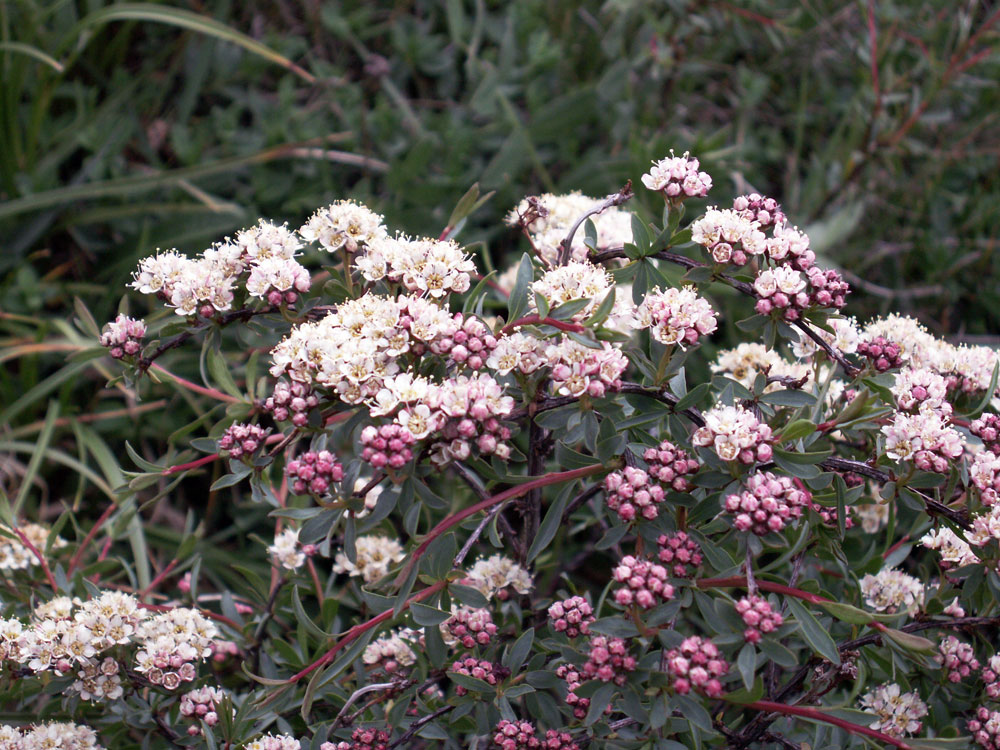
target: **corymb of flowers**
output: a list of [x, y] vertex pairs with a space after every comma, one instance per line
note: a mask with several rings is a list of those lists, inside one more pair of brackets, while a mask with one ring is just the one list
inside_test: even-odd
[[[162, 250], [140, 261], [131, 288], [148, 297], [145, 320], [120, 314], [99, 337], [119, 366], [123, 389], [171, 383], [203, 410], [157, 463], [130, 452], [125, 493], [93, 525], [18, 523], [0, 542], [0, 563], [9, 589], [31, 592], [4, 605], [0, 653], [11, 702], [36, 720], [0, 729], [4, 748], [189, 747], [261, 750], [347, 750], [403, 748], [695, 750], [704, 748], [1000, 748], [999, 556], [1000, 426], [995, 351], [947, 342], [910, 317], [891, 315], [862, 323], [848, 316], [849, 287], [774, 199], [754, 193], [727, 198], [697, 158], [670, 153], [641, 177], [644, 204], [630, 214], [631, 183], [603, 199], [576, 194], [529, 196], [507, 214], [508, 240], [523, 243], [523, 255], [497, 273], [485, 243], [463, 246], [456, 237], [481, 202], [476, 188], [463, 198], [439, 237], [410, 236], [350, 199], [320, 209], [298, 230], [265, 219], [195, 256]], [[173, 561], [142, 586], [122, 571], [136, 508], [202, 481], [209, 470], [232, 515], [232, 531], [213, 538], [222, 549], [239, 536], [242, 559], [213, 570], [218, 550], [182, 543]], [[199, 362], [203, 384], [173, 374]]]

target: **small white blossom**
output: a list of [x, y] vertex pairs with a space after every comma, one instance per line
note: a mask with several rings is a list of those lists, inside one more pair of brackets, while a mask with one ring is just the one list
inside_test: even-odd
[[880, 685], [860, 698], [860, 708], [876, 715], [877, 719], [868, 726], [873, 729], [897, 738], [913, 734], [920, 731], [922, 726], [921, 718], [927, 715], [928, 707], [915, 692], [902, 693], [898, 683]]
[[860, 589], [867, 605], [878, 612], [896, 613], [901, 612], [913, 613], [923, 602], [924, 590], [923, 584], [917, 579], [894, 568], [884, 568], [876, 575], [866, 574], [860, 582]]
[[335, 563], [333, 569], [335, 573], [346, 573], [353, 577], [360, 576], [367, 583], [371, 583], [385, 576], [393, 565], [405, 559], [405, 552], [399, 541], [383, 536], [369, 535], [357, 537], [355, 545], [356, 559], [353, 563], [344, 552], [338, 552], [335, 556]]

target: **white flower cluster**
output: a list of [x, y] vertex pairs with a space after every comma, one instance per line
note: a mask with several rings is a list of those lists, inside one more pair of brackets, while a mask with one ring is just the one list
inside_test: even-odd
[[5, 750], [104, 750], [103, 746], [98, 744], [96, 731], [86, 726], [65, 722], [52, 722], [29, 727], [20, 728], [0, 724], [0, 749]]
[[989, 512], [977, 516], [972, 519], [972, 527], [968, 534], [969, 543], [973, 546], [980, 547], [995, 539], [1000, 540], [1000, 505], [994, 504], [989, 508]]
[[84, 663], [82, 668], [77, 674], [78, 679], [71, 685], [70, 691], [79, 695], [82, 700], [93, 701], [116, 700], [124, 694], [120, 674], [119, 663], [113, 657], [107, 657], [99, 663], [95, 661]]
[[951, 414], [952, 406], [946, 401], [947, 383], [943, 376], [929, 368], [906, 368], [896, 373], [893, 386], [891, 390], [901, 411], [926, 410], [937, 412], [943, 415]]
[[991, 506], [997, 503], [1000, 498], [1000, 457], [990, 451], [983, 451], [976, 454], [969, 469], [970, 479], [980, 492], [980, 500], [983, 505]]
[[980, 562], [978, 558], [973, 552], [969, 544], [960, 538], [950, 529], [946, 527], [941, 527], [926, 534], [920, 539], [920, 543], [927, 548], [937, 550], [940, 556], [942, 567], [946, 568], [953, 567], [959, 567]]
[[196, 610], [187, 608], [178, 608], [156, 614], [138, 625], [134, 639], [141, 647], [136, 656], [135, 671], [141, 673], [151, 682], [170, 690], [176, 689], [181, 683], [193, 681], [197, 675], [194, 663], [210, 657], [213, 651], [213, 640], [218, 633], [216, 626]]
[[243, 272], [249, 272], [245, 285], [250, 296], [266, 298], [271, 305], [294, 302], [299, 294], [310, 289], [309, 273], [293, 258], [303, 245], [296, 234], [283, 225], [277, 225], [261, 219], [256, 226], [243, 230], [232, 240], [228, 239], [207, 250], [199, 258], [190, 258], [172, 250], [142, 259], [131, 286], [142, 293], [159, 295], [179, 315], [188, 316], [199, 314], [207, 317], [231, 309], [235, 298], [235, 291]]
[[529, 594], [534, 584], [531, 574], [512, 560], [500, 554], [496, 554], [488, 558], [479, 559], [467, 573], [467, 578], [463, 582], [477, 589], [488, 598], [496, 596], [502, 600], [507, 598], [506, 587], [511, 587], [518, 593], [524, 595]]
[[669, 157], [653, 162], [653, 167], [641, 179], [644, 186], [651, 191], [663, 192], [666, 198], [705, 197], [712, 186], [713, 182], [709, 174], [699, 170], [700, 164], [698, 158], [690, 157], [688, 151], [678, 158], [671, 149]]
[[290, 735], [274, 735], [269, 733], [248, 743], [243, 746], [244, 750], [301, 750], [301, 742]]
[[746, 265], [750, 256], [762, 255], [767, 250], [767, 239], [758, 222], [747, 218], [739, 211], [732, 209], [720, 209], [711, 206], [703, 216], [693, 222], [691, 228], [693, 241], [707, 249], [716, 263], [732, 263], [736, 265]]
[[305, 563], [306, 555], [298, 543], [299, 530], [290, 528], [282, 531], [275, 536], [274, 543], [268, 547], [268, 553], [277, 564], [288, 570], [296, 570]]
[[146, 327], [143, 321], [135, 319], [119, 314], [114, 321], [105, 324], [99, 340], [101, 345], [109, 349], [110, 355], [116, 359], [121, 359], [126, 356], [135, 356], [140, 352], [143, 339], [146, 333]]
[[[581, 320], [589, 316], [603, 300], [612, 288], [612, 280], [610, 274], [603, 268], [586, 261], [571, 261], [565, 265], [554, 268], [548, 271], [538, 280], [530, 284], [533, 295], [541, 295], [548, 301], [550, 308], [555, 308], [565, 303], [575, 300], [588, 300], [587, 304], [572, 317], [576, 320]], [[533, 296], [530, 301], [531, 309], [537, 311], [536, 302]]]
[[877, 575], [866, 574], [860, 582], [860, 590], [865, 599], [866, 604], [878, 612], [886, 612], [890, 614], [901, 612], [913, 613], [923, 602], [924, 592], [923, 584], [917, 579], [894, 568], [883, 568]]
[[440, 298], [452, 293], [462, 293], [468, 290], [471, 284], [471, 274], [475, 272], [475, 264], [455, 241], [425, 238], [413, 239], [401, 235], [394, 238], [388, 237], [374, 238], [367, 246], [365, 252], [357, 257], [354, 265], [365, 279], [372, 282], [384, 279], [402, 284], [407, 290], [417, 294]]
[[704, 415], [706, 425], [696, 430], [692, 437], [692, 443], [697, 446], [711, 447], [722, 460], [727, 461], [739, 460], [746, 464], [770, 461], [773, 454], [771, 443], [773, 439], [770, 427], [765, 423], [760, 421], [753, 413], [739, 405], [727, 406], [720, 405], [713, 408]]
[[[23, 570], [40, 565], [32, 551], [16, 537], [0, 536], [0, 571], [8, 571]], [[36, 523], [24, 523], [17, 527], [37, 550], [43, 550], [47, 548], [50, 532], [48, 528]], [[58, 536], [52, 540], [50, 549], [59, 549], [68, 545], [65, 540]]]
[[670, 287], [664, 291], [656, 288], [649, 292], [635, 310], [633, 326], [638, 329], [649, 329], [652, 337], [663, 344], [685, 346], [695, 345], [700, 337], [713, 333], [717, 328], [717, 316], [710, 303], [698, 294], [694, 286], [685, 286], [679, 289]]
[[335, 556], [334, 572], [339, 574], [346, 573], [353, 577], [360, 576], [367, 584], [378, 580], [387, 574], [391, 566], [405, 559], [404, 549], [398, 541], [384, 536], [369, 535], [357, 537], [355, 545], [356, 554], [353, 563], [345, 552], [338, 552]]
[[418, 637], [417, 633], [408, 629], [403, 629], [399, 631], [385, 633], [369, 644], [362, 654], [362, 660], [366, 666], [378, 667], [390, 674], [397, 672], [400, 668], [412, 666], [416, 661], [416, 654], [411, 645]]
[[883, 527], [888, 522], [889, 510], [889, 503], [874, 502], [870, 503], [857, 505], [852, 506], [857, 518], [861, 523], [862, 530], [868, 534], [873, 534]]
[[629, 362], [621, 350], [604, 341], [602, 350], [585, 346], [567, 337], [545, 341], [516, 332], [499, 339], [486, 364], [500, 374], [505, 375], [515, 370], [527, 376], [545, 366], [551, 368], [550, 376], [557, 394], [579, 396], [586, 392], [595, 397], [602, 397], [608, 388], [613, 389], [619, 387], [621, 374], [627, 369]]
[[[534, 199], [541, 212], [527, 227], [528, 234], [537, 253], [550, 265], [555, 265], [559, 256], [559, 245], [579, 218], [602, 202], [604, 198], [593, 198], [576, 191], [565, 195], [544, 194]], [[615, 207], [609, 207], [599, 214], [590, 217], [597, 231], [597, 249], [603, 249], [620, 246], [633, 241], [630, 213]], [[581, 228], [574, 237], [571, 254], [572, 260], [585, 260], [590, 250], [586, 245], [584, 232]], [[511, 225], [519, 224], [521, 216], [532, 209], [526, 198], [508, 214], [507, 223]]]
[[943, 473], [947, 472], [951, 461], [958, 459], [964, 452], [964, 439], [960, 433], [947, 424], [947, 417], [933, 411], [921, 411], [915, 414], [897, 413], [891, 423], [882, 427], [881, 431], [885, 438], [885, 452], [891, 458], [898, 461], [913, 461], [918, 468], [924, 471]]
[[916, 692], [902, 692], [898, 684], [892, 683], [878, 686], [861, 697], [859, 706], [864, 710], [876, 715], [878, 719], [870, 724], [870, 728], [896, 738], [919, 732], [922, 726], [921, 718], [928, 714], [928, 708]]
[[373, 212], [365, 206], [349, 200], [340, 200], [327, 207], [318, 209], [308, 221], [298, 230], [298, 234], [307, 242], [317, 242], [328, 251], [333, 252], [343, 248], [352, 253], [387, 235], [382, 216]]

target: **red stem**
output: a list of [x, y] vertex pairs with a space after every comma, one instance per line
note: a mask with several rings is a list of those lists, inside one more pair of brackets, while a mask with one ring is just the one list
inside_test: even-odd
[[54, 592], [58, 592], [58, 587], [46, 560], [42, 554], [21, 530], [17, 528], [13, 528], [14, 533], [18, 536], [23, 545], [31, 551], [38, 561], [43, 570], [49, 584]]
[[[334, 646], [306, 668], [289, 678], [288, 683], [295, 683], [312, 672], [330, 662], [339, 650], [368, 630], [385, 621], [393, 618], [393, 609], [390, 608], [369, 620], [354, 626], [344, 633]], [[448, 580], [441, 580], [413, 595], [404, 604], [401, 611], [406, 610], [412, 603], [421, 601], [441, 590], [448, 584]]]
[[526, 325], [537, 324], [549, 325], [560, 330], [581, 333], [586, 329], [581, 325], [558, 320], [549, 317], [541, 318], [536, 314], [532, 314], [521, 318], [510, 323], [503, 327], [502, 332], [507, 333], [520, 326]]
[[881, 732], [848, 721], [825, 713], [815, 708], [789, 705], [768, 701], [756, 701], [744, 705], [748, 708], [791, 716], [797, 716], [834, 725], [851, 733], [863, 735], [893, 746], [902, 750], [912, 750], [911, 746], [904, 742]]
[[178, 563], [178, 559], [172, 559], [154, 578], [147, 587], [140, 592], [140, 596], [143, 597], [156, 590], [159, 584], [171, 573]]
[[79, 564], [86, 550], [93, 541], [99, 531], [117, 508], [116, 504], [111, 504], [102, 514], [97, 520], [82, 542], [77, 551], [71, 559], [68, 565], [67, 574], [67, 578], [71, 577], [76, 568]]
[[885, 559], [896, 550], [910, 539], [910, 536], [907, 534], [902, 538], [891, 546], [883, 555], [883, 560]]
[[213, 388], [207, 388], [180, 377], [166, 370], [158, 364], [152, 363], [150, 368], [166, 375], [177, 382], [181, 386], [193, 392], [213, 398], [220, 401], [231, 403], [243, 403], [240, 399]]
[[221, 457], [219, 453], [215, 453], [195, 460], [190, 462], [169, 467], [162, 471], [161, 475], [165, 476], [195, 468], [219, 459]]

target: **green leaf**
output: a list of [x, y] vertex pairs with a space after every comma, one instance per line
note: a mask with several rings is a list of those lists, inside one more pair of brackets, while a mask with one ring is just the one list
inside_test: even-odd
[[46, 455], [48, 446], [51, 441], [56, 421], [60, 410], [59, 401], [54, 399], [49, 402], [43, 427], [37, 439], [34, 451], [23, 474], [19, 479], [20, 484], [18, 493], [13, 504], [12, 515], [17, 519], [20, 515], [22, 507], [29, 493], [34, 486], [34, 481], [38, 473], [42, 461]]
[[[746, 704], [754, 702], [763, 697], [764, 693], [763, 679], [758, 677], [750, 688], [742, 688], [736, 691], [726, 694], [723, 698], [726, 702], [741, 704]], [[797, 662], [793, 661], [790, 666], [795, 666]]]
[[816, 397], [811, 394], [802, 391], [794, 390], [780, 390], [761, 395], [758, 399], [761, 402], [778, 406], [789, 406], [794, 407], [811, 406], [816, 403]]
[[851, 605], [832, 601], [818, 604], [825, 610], [839, 620], [852, 624], [864, 625], [872, 622], [873, 618], [871, 614], [864, 611]]
[[572, 496], [572, 485], [569, 485], [550, 506], [546, 513], [530, 546], [526, 558], [526, 562], [531, 563], [541, 552], [545, 550], [554, 538], [561, 526], [563, 513]]
[[207, 353], [207, 362], [208, 370], [212, 378], [219, 387], [225, 392], [238, 399], [245, 400], [245, 396], [237, 386], [230, 372], [227, 360], [223, 356], [220, 350], [210, 346]]
[[534, 270], [529, 254], [524, 252], [519, 264], [514, 287], [508, 300], [508, 323], [520, 319], [528, 308], [528, 297], [534, 274]]
[[933, 653], [937, 650], [934, 643], [926, 638], [902, 631], [891, 628], [886, 628], [881, 631], [883, 635], [889, 638], [898, 645], [905, 650], [920, 653]]
[[495, 687], [482, 680], [477, 679], [469, 676], [450, 671], [446, 674], [455, 684], [477, 693], [496, 693]]
[[410, 603], [410, 611], [415, 622], [421, 626], [434, 626], [440, 624], [451, 618], [451, 614], [440, 609], [417, 602]]
[[631, 219], [632, 241], [641, 255], [648, 254], [652, 240], [648, 229], [643, 221], [636, 214], [632, 214]]
[[680, 711], [683, 717], [685, 718], [695, 726], [707, 732], [715, 732], [711, 718], [708, 712], [700, 702], [687, 695], [675, 695], [672, 700], [674, 704]]
[[528, 628], [514, 643], [504, 655], [502, 662], [503, 666], [511, 670], [511, 674], [517, 674], [527, 658], [530, 652], [534, 642], [535, 633], [534, 628]]
[[991, 402], [996, 392], [998, 381], [998, 375], [1000, 375], [1000, 359], [995, 364], [992, 373], [989, 385], [983, 397], [973, 410], [964, 416], [968, 419], [974, 419], [981, 415]]
[[619, 616], [600, 618], [591, 624], [589, 629], [593, 632], [614, 637], [625, 638], [633, 637], [638, 635], [638, 631], [634, 623], [632, 623]]
[[745, 686], [748, 691], [752, 689], [754, 682], [756, 666], [756, 649], [752, 643], [746, 643], [741, 650], [737, 659], [737, 667]]
[[786, 425], [781, 432], [779, 438], [780, 442], [793, 441], [805, 437], [816, 431], [816, 424], [810, 420], [802, 419], [797, 419]]
[[616, 686], [612, 683], [604, 683], [594, 692], [590, 699], [590, 705], [586, 716], [584, 720], [584, 726], [589, 726], [595, 723], [604, 713], [611, 701], [615, 692]]
[[692, 389], [678, 401], [674, 407], [674, 411], [681, 412], [701, 402], [709, 391], [711, 386], [710, 383], [701, 383]]
[[811, 648], [819, 655], [836, 665], [841, 663], [839, 652], [835, 643], [828, 632], [800, 601], [792, 597], [786, 597], [785, 601], [798, 622], [802, 635]]

